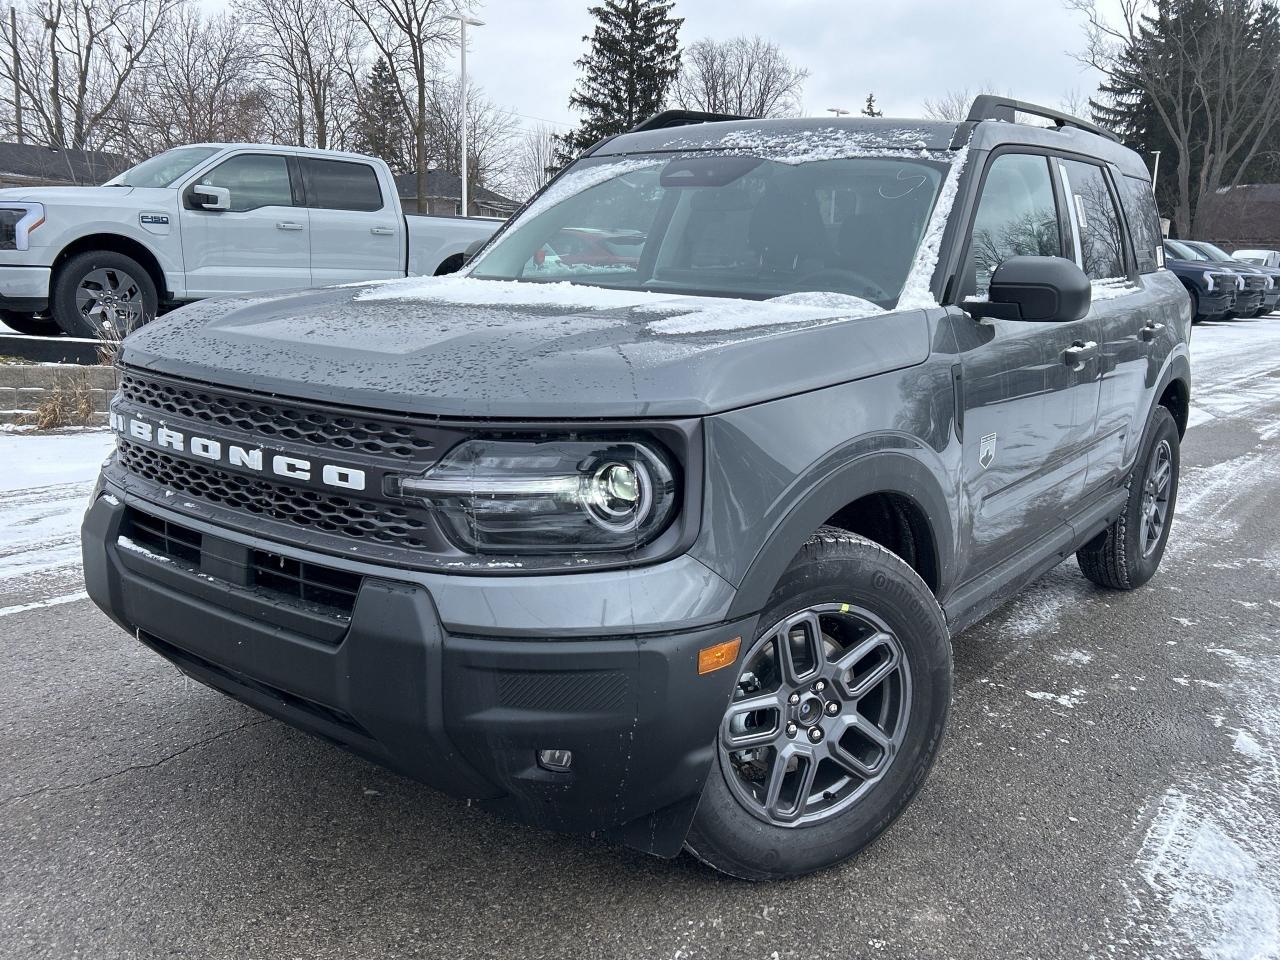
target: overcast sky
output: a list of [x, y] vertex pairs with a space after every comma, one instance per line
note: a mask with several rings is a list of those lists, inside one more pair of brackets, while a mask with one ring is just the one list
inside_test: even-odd
[[[680, 37], [682, 46], [707, 36], [722, 39], [739, 34], [758, 34], [777, 43], [791, 60], [811, 71], [804, 92], [804, 111], [815, 115], [832, 106], [857, 111], [872, 90], [886, 115], [919, 116], [923, 101], [950, 90], [987, 84], [1021, 99], [1055, 105], [1072, 89], [1088, 94], [1096, 88], [1097, 76], [1072, 58], [1083, 42], [1079, 18], [1059, 0], [764, 0], [677, 0], [675, 13], [685, 18]], [[587, 0], [485, 0], [477, 15], [487, 23], [471, 30], [468, 72], [495, 103], [524, 116], [567, 124], [575, 121], [566, 103], [578, 74], [574, 62], [584, 52], [593, 24]]]

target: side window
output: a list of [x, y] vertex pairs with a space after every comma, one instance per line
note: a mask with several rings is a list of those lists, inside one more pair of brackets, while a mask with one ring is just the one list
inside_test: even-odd
[[384, 204], [376, 172], [372, 166], [364, 163], [303, 157], [301, 161], [304, 172], [307, 191], [308, 207], [369, 212], [381, 210]]
[[1064, 192], [1069, 198], [1075, 230], [1075, 251], [1079, 264], [1089, 277], [1096, 280], [1128, 277], [1123, 240], [1124, 231], [1102, 168], [1092, 164], [1060, 158], [1056, 161], [1063, 183]]
[[266, 206], [293, 206], [293, 199], [287, 157], [280, 155], [243, 154], [230, 158], [199, 179], [201, 184], [227, 188], [231, 195], [231, 212], [245, 212]]
[[1010, 257], [1022, 255], [1062, 256], [1060, 227], [1048, 159], [1038, 155], [1005, 153], [995, 158], [988, 169], [975, 215], [962, 295], [986, 298], [991, 275], [999, 264]]
[[1140, 178], [1125, 176], [1121, 178], [1121, 201], [1129, 226], [1139, 273], [1150, 273], [1158, 270], [1162, 262], [1160, 252], [1163, 238], [1151, 182]]

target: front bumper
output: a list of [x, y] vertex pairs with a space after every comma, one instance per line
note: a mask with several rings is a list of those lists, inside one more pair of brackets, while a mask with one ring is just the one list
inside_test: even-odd
[[[480, 578], [460, 576], [424, 582], [391, 567], [371, 575], [370, 567], [196, 524], [202, 535], [199, 559], [184, 563], [120, 541], [137, 511], [188, 530], [191, 520], [105, 483], [86, 514], [83, 529], [84, 571], [89, 596], [112, 618], [191, 677], [297, 727], [312, 732], [422, 782], [531, 825], [575, 833], [595, 833], [654, 854], [678, 854], [715, 755], [715, 738], [738, 671], [730, 668], [699, 676], [698, 650], [737, 636], [753, 637], [754, 619], [642, 634], [565, 638], [517, 634], [513, 617], [497, 635], [470, 635], [448, 630], [438, 612], [444, 592], [476, 589]], [[321, 617], [306, 605], [240, 581], [234, 559], [256, 549], [331, 570], [359, 570], [358, 590], [348, 618]], [[555, 772], [538, 766], [537, 750], [572, 750], [570, 772]], [[583, 604], [590, 604], [588, 578], [583, 577]]]
[[1260, 289], [1245, 289], [1237, 293], [1231, 312], [1241, 316], [1245, 316], [1263, 307], [1264, 301], [1264, 291]]
[[35, 312], [42, 311], [48, 308], [51, 270], [48, 266], [7, 266], [0, 266], [0, 309], [22, 312]]

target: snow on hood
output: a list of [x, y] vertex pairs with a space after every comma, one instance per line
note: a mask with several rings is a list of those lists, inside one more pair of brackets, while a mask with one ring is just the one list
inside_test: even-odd
[[488, 280], [454, 274], [438, 277], [417, 277], [376, 283], [355, 296], [356, 301], [387, 300], [422, 301], [471, 306], [510, 306], [605, 310], [633, 306], [650, 305], [681, 298], [677, 295], [617, 289], [563, 281], [555, 282]]
[[657, 334], [683, 335], [741, 330], [776, 325], [857, 319], [885, 313], [883, 308], [862, 298], [835, 293], [808, 292], [787, 295], [763, 301], [720, 298], [690, 298], [672, 303], [662, 303], [635, 307], [635, 312], [660, 312], [667, 315], [649, 323], [648, 329]]

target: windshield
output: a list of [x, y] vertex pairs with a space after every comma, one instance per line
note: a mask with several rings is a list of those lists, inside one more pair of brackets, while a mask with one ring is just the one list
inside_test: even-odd
[[1199, 241], [1197, 244], [1197, 248], [1204, 252], [1211, 259], [1224, 262], [1233, 260], [1234, 257], [1213, 244], [1207, 242]]
[[1209, 259], [1199, 251], [1180, 242], [1166, 238], [1165, 244], [1166, 248], [1172, 256], [1179, 259], [1195, 261], [1203, 261]]
[[828, 291], [857, 296], [889, 308], [898, 300], [949, 165], [942, 161], [912, 157], [863, 156], [796, 163], [737, 154], [661, 154], [581, 160], [537, 199], [468, 272], [476, 278], [520, 281], [568, 281], [607, 287], [760, 299], [807, 291]]
[[118, 185], [136, 187], [167, 187], [198, 164], [218, 151], [218, 147], [184, 147], [170, 150], [137, 164], [107, 182], [107, 186]]

